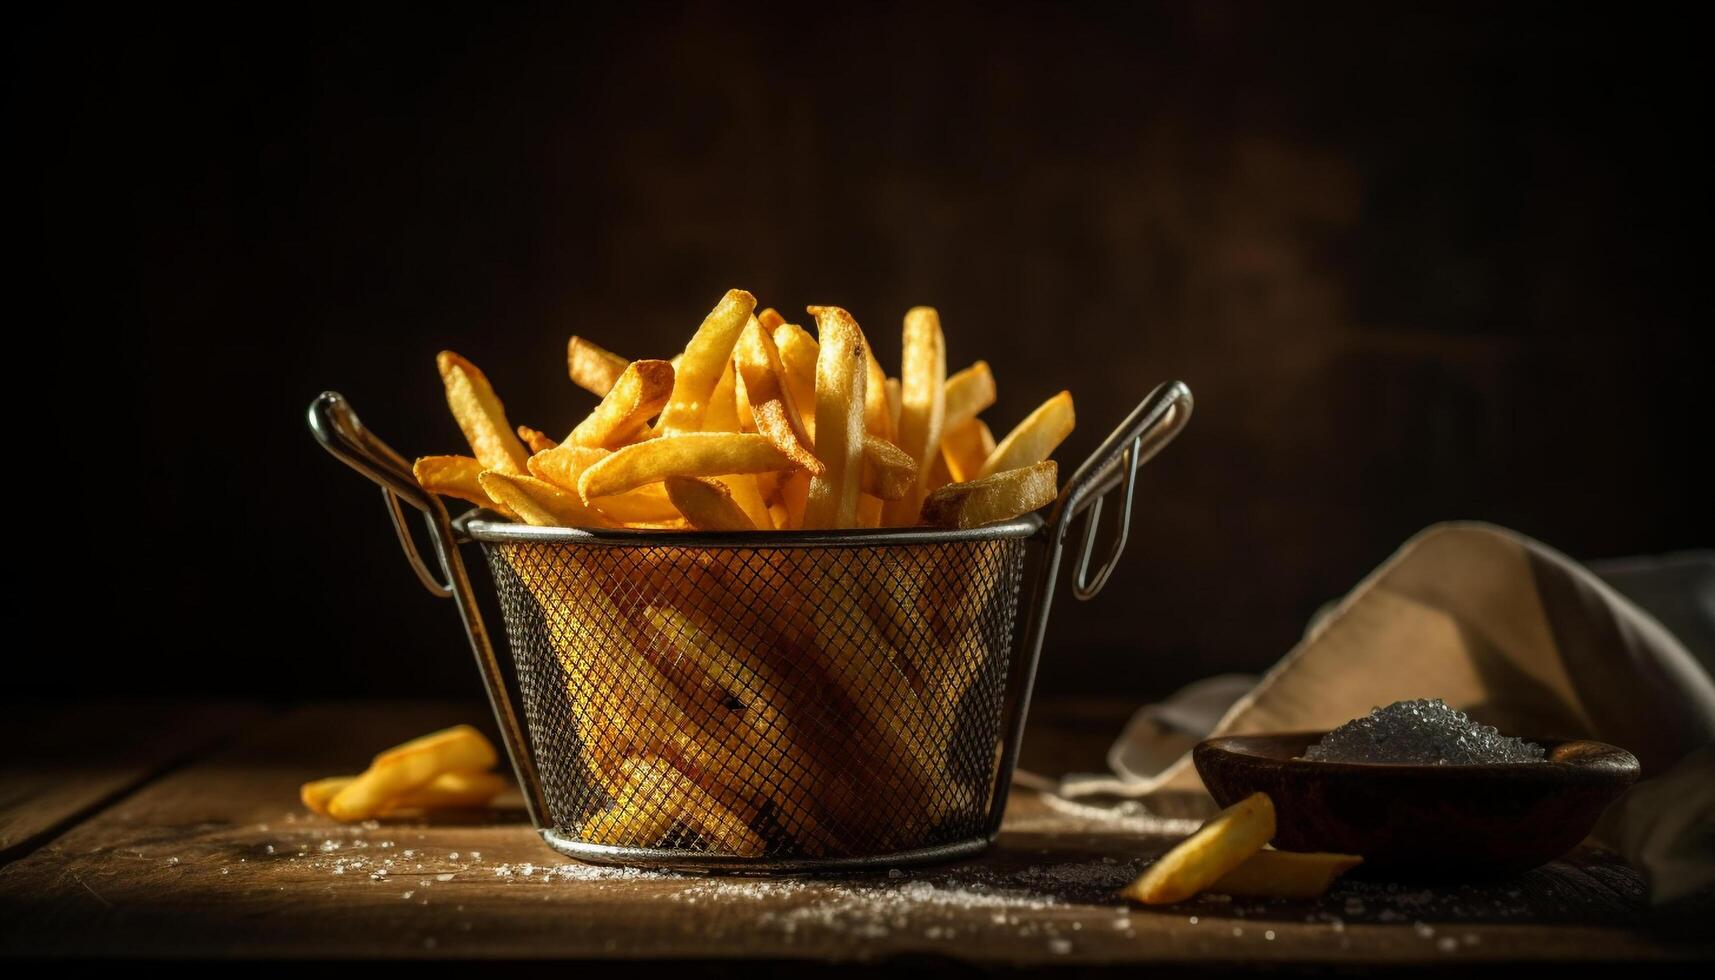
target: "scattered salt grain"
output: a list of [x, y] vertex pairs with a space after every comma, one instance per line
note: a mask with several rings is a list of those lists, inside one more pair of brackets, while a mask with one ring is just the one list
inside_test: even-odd
[[443, 882], [451, 881], [455, 878], [455, 874], [451, 873], [440, 873], [435, 876], [435, 880]]
[[1051, 953], [1058, 955], [1065, 955], [1070, 953], [1073, 947], [1072, 943], [1065, 939], [1057, 938], [1049, 941], [1048, 948]]
[[1447, 953], [1456, 952], [1459, 947], [1459, 943], [1457, 939], [1450, 937], [1444, 937], [1437, 941], [1437, 948], [1442, 952]]
[[166, 862], [168, 866], [175, 866], [181, 863], [181, 859], [176, 856], [169, 858]]

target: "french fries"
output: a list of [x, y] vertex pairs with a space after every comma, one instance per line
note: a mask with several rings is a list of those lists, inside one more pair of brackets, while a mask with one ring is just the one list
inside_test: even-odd
[[[699, 548], [677, 541], [573, 569], [556, 542], [511, 543], [502, 558], [538, 608], [565, 678], [565, 709], [576, 731], [592, 796], [576, 832], [582, 841], [624, 847], [657, 847], [690, 833], [716, 852], [756, 857], [788, 838], [803, 855], [837, 854], [915, 845], [992, 793], [995, 774], [965, 772], [947, 749], [962, 704], [991, 661], [979, 633], [1004, 579], [970, 577], [952, 553], [924, 547], [912, 572], [855, 582], [811, 548]], [[1049, 457], [1074, 424], [1070, 395], [1051, 398], [997, 443], [982, 414], [997, 402], [996, 378], [985, 360], [948, 375], [946, 337], [934, 308], [914, 307], [904, 316], [901, 362], [883, 366], [853, 315], [833, 305], [807, 307], [814, 334], [738, 288], [725, 292], [676, 356], [632, 359], [577, 336], [567, 341], [567, 374], [596, 399], [579, 417], [552, 421], [563, 441], [526, 426], [511, 427], [488, 379], [466, 359], [447, 351], [436, 362], [470, 456], [424, 456], [412, 469], [420, 485], [531, 525], [731, 533], [923, 526], [972, 528], [1016, 518], [1054, 500], [1059, 469]], [[304, 805], [340, 820], [487, 802], [504, 782], [487, 770], [493, 759], [462, 733], [438, 733], [383, 754], [367, 772], [306, 784]], [[1334, 865], [1264, 858], [1255, 868], [1224, 869], [1252, 887], [1303, 888]]]
[[707, 317], [687, 346], [676, 368], [671, 398], [661, 412], [658, 427], [666, 436], [701, 431], [710, 396], [730, 362], [733, 349], [755, 306], [754, 296], [742, 290], [729, 290]]
[[1042, 404], [1004, 438], [984, 462], [976, 474], [979, 478], [1003, 471], [1020, 468], [1045, 460], [1073, 429], [1075, 420], [1072, 396], [1066, 391], [1062, 391]]
[[[507, 780], [494, 772], [460, 770], [443, 772], [423, 785], [405, 791], [385, 805], [377, 815], [385, 817], [404, 811], [423, 810], [463, 809], [486, 806], [506, 788]], [[338, 776], [312, 781], [301, 786], [300, 796], [303, 803], [311, 811], [325, 816], [329, 815], [328, 805], [334, 797], [356, 780], [358, 776]]]
[[671, 476], [709, 477], [766, 472], [793, 469], [793, 462], [766, 437], [752, 433], [699, 433], [658, 438], [619, 449], [585, 469], [579, 477], [578, 493], [587, 502], [662, 481]]
[[450, 351], [443, 351], [438, 357], [437, 362], [450, 408], [473, 450], [474, 455], [486, 468], [512, 474], [524, 474], [528, 453], [506, 420], [503, 407], [484, 374], [466, 359]]
[[601, 527], [611, 526], [611, 522], [589, 507], [574, 494], [570, 494], [547, 482], [530, 476], [512, 476], [494, 471], [486, 471], [479, 476], [479, 483], [486, 493], [512, 510], [526, 523], [536, 526], [568, 526]]
[[1122, 897], [1147, 905], [1172, 904], [1183, 901], [1212, 886], [1260, 851], [1275, 834], [1275, 811], [1271, 800], [1265, 793], [1256, 793], [1224, 810], [1200, 829], [1149, 866], [1145, 873], [1121, 892]]
[[1361, 864], [1363, 859], [1356, 855], [1314, 852], [1306, 853], [1265, 849], [1259, 851], [1220, 878], [1206, 890], [1214, 893], [1252, 897], [1291, 898], [1301, 899], [1317, 897], [1325, 893], [1337, 877]]
[[612, 388], [629, 363], [628, 359], [608, 351], [589, 341], [574, 335], [568, 342], [568, 369], [571, 380], [580, 387], [600, 397], [604, 397]]
[[945, 409], [946, 360], [945, 343], [937, 311], [928, 307], [915, 307], [905, 315], [901, 377], [901, 408], [898, 427], [899, 447], [917, 463], [917, 481], [899, 499], [888, 502], [883, 509], [883, 522], [887, 524], [910, 524], [916, 522], [924, 495], [923, 487], [932, 461], [938, 454]]
[[546, 451], [557, 447], [558, 442], [539, 430], [527, 426], [519, 425], [516, 429], [518, 437], [527, 447], [532, 454]]
[[817, 455], [823, 466], [823, 473], [812, 477], [803, 519], [806, 529], [855, 527], [865, 439], [864, 396], [867, 378], [866, 345], [856, 321], [844, 310], [834, 307], [813, 307], [808, 311], [816, 317], [821, 338], [816, 377]]
[[658, 360], [638, 360], [628, 365], [594, 411], [575, 428], [565, 441], [581, 446], [607, 448], [623, 445], [666, 405], [675, 388], [675, 371], [669, 362]]
[[814, 476], [822, 472], [823, 465], [810, 447], [813, 442], [805, 425], [773, 336], [757, 321], [753, 321], [742, 334], [735, 353], [735, 362], [744, 383], [756, 430], [767, 437], [796, 464]]
[[396, 806], [401, 798], [424, 787], [449, 772], [479, 772], [493, 767], [499, 761], [494, 748], [482, 734], [468, 725], [460, 725], [415, 739], [377, 755], [368, 769], [340, 788], [326, 804], [327, 815], [344, 822], [368, 819]]
[[731, 492], [723, 485], [713, 481], [690, 477], [667, 477], [665, 482], [667, 497], [694, 529], [710, 531], [754, 531], [758, 528], [733, 501]]
[[948, 473], [949, 482], [960, 482], [975, 479], [982, 465], [995, 450], [996, 443], [992, 432], [983, 420], [973, 417], [945, 430], [941, 446], [943, 463]]
[[484, 471], [481, 463], [471, 457], [455, 456], [432, 456], [418, 459], [413, 466], [413, 474], [423, 488], [437, 494], [459, 498], [483, 507], [491, 508], [513, 520], [519, 519], [517, 514], [505, 504], [492, 499], [480, 485], [479, 479]]
[[965, 483], [952, 483], [936, 489], [924, 501], [922, 515], [926, 523], [953, 529], [977, 527], [1032, 511], [1052, 501], [1056, 493], [1057, 467], [1053, 461], [1045, 461], [1027, 467], [1006, 471]]

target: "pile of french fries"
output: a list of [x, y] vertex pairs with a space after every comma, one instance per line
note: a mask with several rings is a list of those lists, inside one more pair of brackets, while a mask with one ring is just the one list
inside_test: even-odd
[[[1006, 640], [985, 616], [998, 589], [1018, 586], [1006, 569], [975, 565], [970, 546], [919, 546], [909, 572], [857, 567], [820, 549], [643, 548], [620, 551], [518, 543], [501, 548], [501, 561], [541, 609], [541, 633], [566, 676], [564, 709], [577, 733], [583, 773], [569, 792], [580, 801], [576, 834], [588, 843], [630, 847], [695, 846], [742, 857], [850, 855], [919, 848], [952, 823], [974, 834], [996, 771], [957, 773], [949, 752], [963, 702]], [[672, 360], [629, 360], [574, 336], [568, 346], [568, 373], [601, 402], [558, 441], [530, 427], [513, 428], [482, 371], [450, 351], [438, 359], [451, 408], [473, 456], [420, 458], [414, 469], [421, 485], [533, 525], [719, 531], [799, 530], [926, 525], [966, 529], [1018, 517], [1053, 501], [1058, 487], [1052, 453], [1075, 424], [1070, 394], [1054, 395], [998, 442], [979, 416], [997, 397], [993, 375], [983, 360], [950, 375], [937, 311], [921, 306], [905, 314], [899, 376], [886, 375], [853, 317], [838, 307], [809, 307], [816, 336], [735, 289], [727, 293]]]
[[1122, 891], [1122, 897], [1146, 905], [1177, 904], [1204, 892], [1252, 897], [1313, 898], [1325, 893], [1337, 877], [1362, 863], [1359, 855], [1276, 851], [1266, 846], [1276, 833], [1275, 808], [1269, 795], [1257, 792], [1222, 811], [1185, 840], [1154, 862], [1144, 874]]
[[300, 788], [301, 801], [312, 811], [347, 823], [412, 812], [479, 807], [489, 804], [508, 784], [502, 776], [489, 770], [499, 761], [493, 745], [479, 731], [467, 725], [459, 725], [414, 739], [376, 755], [367, 771], [354, 776], [335, 776], [306, 783]]
[[816, 337], [741, 290], [730, 290], [703, 321], [684, 349], [670, 360], [630, 360], [574, 335], [567, 346], [570, 379], [601, 401], [559, 441], [529, 426], [512, 427], [488, 379], [474, 364], [452, 351], [437, 359], [450, 407], [471, 447], [472, 456], [431, 456], [416, 461], [415, 476], [427, 490], [473, 502], [530, 525], [750, 531], [929, 525], [961, 529], [1010, 519], [1051, 503], [1057, 491], [1057, 469], [1049, 457], [1075, 425], [1072, 397], [1064, 391], [1047, 400], [999, 442], [978, 415], [996, 400], [995, 380], [984, 360], [950, 375], [939, 315], [929, 306], [905, 314], [899, 375], [886, 375], [852, 315], [835, 306], [808, 307]]

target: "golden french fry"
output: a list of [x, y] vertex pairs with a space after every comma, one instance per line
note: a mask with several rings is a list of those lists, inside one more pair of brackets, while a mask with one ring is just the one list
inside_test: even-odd
[[[626, 524], [670, 525], [682, 518], [660, 485], [648, 485], [620, 494], [604, 497], [594, 502], [593, 508], [611, 521]], [[530, 457], [529, 466], [532, 475], [549, 483], [570, 494], [577, 494], [578, 481], [584, 469], [610, 454], [610, 450], [566, 444]]]
[[738, 424], [737, 431], [746, 432], [757, 432], [757, 428], [748, 398], [746, 386], [742, 375], [734, 374], [734, 391], [737, 410]]
[[589, 818], [581, 828], [581, 836], [590, 843], [618, 846], [646, 847], [656, 845], [671, 829], [677, 818], [677, 807], [669, 801], [654, 767], [632, 767], [628, 772], [622, 764], [620, 773], [621, 785], [610, 806]]
[[650, 418], [661, 412], [675, 386], [675, 371], [668, 362], [659, 360], [637, 360], [627, 366], [598, 406], [572, 431], [565, 441], [582, 446], [610, 448], [625, 444], [644, 427]]
[[413, 473], [419, 485], [433, 493], [459, 498], [482, 507], [490, 508], [514, 520], [518, 517], [508, 506], [489, 497], [480, 484], [479, 478], [483, 470], [482, 464], [474, 458], [461, 456], [432, 456], [418, 459], [413, 466]]
[[807, 471], [799, 470], [791, 473], [783, 483], [781, 489], [781, 498], [787, 514], [787, 522], [782, 528], [789, 529], [802, 529], [804, 512], [807, 503], [811, 478]]
[[994, 436], [985, 422], [978, 418], [969, 418], [961, 423], [944, 429], [941, 444], [941, 449], [950, 482], [960, 482], [975, 479], [980, 468], [996, 447]]
[[900, 499], [916, 480], [916, 463], [908, 454], [890, 442], [871, 435], [866, 435], [862, 449], [861, 491], [885, 502]]
[[1067, 391], [1063, 391], [1044, 402], [1006, 436], [984, 462], [977, 474], [979, 478], [1003, 471], [1027, 466], [1046, 459], [1074, 428], [1075, 418], [1072, 395]]
[[576, 494], [567, 492], [548, 482], [529, 476], [514, 476], [489, 470], [480, 475], [479, 482], [484, 491], [513, 510], [525, 523], [536, 526], [588, 527], [600, 528], [613, 526], [613, 522], [588, 506]]
[[885, 383], [885, 390], [891, 423], [896, 437], [898, 432], [899, 421], [901, 413], [901, 384], [898, 378], [888, 377]]
[[1245, 896], [1306, 899], [1317, 897], [1325, 893], [1337, 877], [1361, 864], [1363, 859], [1356, 855], [1317, 852], [1303, 853], [1262, 849], [1205, 889], [1212, 893]]
[[845, 310], [835, 307], [812, 307], [807, 311], [816, 317], [820, 339], [816, 389], [817, 457], [823, 462], [824, 472], [812, 477], [804, 517], [804, 527], [811, 529], [847, 528], [855, 526], [865, 440], [864, 400], [867, 378], [864, 340], [856, 322]]
[[515, 428], [518, 436], [532, 454], [550, 450], [558, 446], [558, 442], [541, 431], [527, 426], [520, 425]]
[[503, 407], [484, 374], [471, 362], [452, 351], [442, 351], [437, 358], [437, 366], [443, 382], [449, 406], [473, 451], [473, 455], [488, 469], [511, 474], [524, 474], [528, 453], [506, 420]]
[[1226, 809], [1151, 865], [1144, 874], [1121, 892], [1123, 898], [1149, 905], [1173, 904], [1189, 898], [1207, 889], [1261, 850], [1274, 835], [1276, 827], [1274, 805], [1265, 793], [1256, 793]]
[[581, 472], [608, 455], [610, 451], [602, 448], [581, 446], [568, 442], [550, 449], [539, 452], [531, 456], [527, 463], [529, 474], [575, 494]]
[[720, 483], [691, 477], [668, 477], [665, 482], [666, 494], [674, 505], [694, 529], [712, 531], [752, 531], [758, 528], [733, 501], [731, 492]]
[[909, 525], [917, 522], [925, 494], [924, 487], [931, 463], [938, 452], [945, 409], [946, 360], [944, 340], [937, 311], [928, 307], [915, 307], [905, 315], [901, 375], [901, 409], [898, 430], [898, 446], [916, 461], [918, 478], [902, 497], [884, 505], [883, 522], [889, 525]]
[[774, 309], [770, 307], [759, 311], [756, 316], [762, 328], [771, 333], [785, 322], [784, 318]]
[[780, 530], [788, 529], [791, 525], [791, 519], [785, 503], [780, 502], [769, 504], [769, 512], [773, 529]]
[[664, 480], [669, 476], [720, 476], [792, 469], [794, 464], [764, 435], [745, 433], [699, 433], [662, 437], [620, 448], [587, 468], [579, 476], [579, 493], [586, 502]]
[[728, 291], [705, 319], [686, 347], [676, 367], [672, 393], [661, 413], [657, 428], [664, 435], [676, 435], [701, 431], [711, 395], [730, 361], [733, 349], [755, 306], [755, 298], [747, 292], [735, 289]]
[[[741, 423], [737, 408], [739, 374], [729, 359], [713, 393], [704, 420], [704, 432], [741, 432]], [[717, 476], [712, 479], [725, 487], [731, 498], [753, 526], [762, 527], [769, 524], [766, 504], [752, 475], [741, 474]]]
[[979, 360], [968, 367], [948, 377], [945, 390], [945, 412], [943, 424], [943, 433], [968, 421], [993, 404], [996, 398], [996, 385], [990, 368], [986, 361]]
[[[472, 771], [452, 771], [443, 773], [423, 785], [406, 791], [379, 810], [378, 816], [387, 816], [403, 810], [430, 810], [468, 808], [486, 805], [506, 787], [507, 781], [496, 773]], [[335, 796], [360, 777], [354, 776], [336, 776], [304, 783], [300, 791], [300, 798], [308, 809], [323, 816], [328, 815], [328, 805]]]
[[665, 760], [654, 756], [628, 761], [623, 768], [628, 781], [650, 786], [654, 792], [653, 805], [670, 810], [678, 819], [709, 840], [714, 846], [733, 854], [748, 857], [761, 856], [767, 843], [739, 816]]
[[932, 492], [924, 501], [922, 514], [923, 522], [946, 528], [970, 528], [1011, 519], [1035, 510], [1053, 501], [1057, 494], [1057, 465], [1050, 460], [1019, 469], [1006, 471], [972, 481], [948, 484]]
[[[875, 528], [880, 526], [882, 511], [885, 502], [880, 498], [866, 492], [860, 494], [857, 506], [857, 522], [856, 526], [864, 528]], [[865, 477], [870, 474], [866, 469]]]
[[937, 451], [932, 457], [923, 484], [923, 488], [926, 495], [932, 494], [937, 490], [953, 482], [950, 470], [945, 459], [944, 453]]
[[743, 380], [757, 431], [766, 436], [790, 458], [814, 475], [821, 472], [823, 463], [814, 454], [810, 437], [787, 377], [779, 351], [771, 335], [754, 319], [742, 334], [735, 350], [734, 361]]
[[808, 437], [805, 445], [813, 445], [815, 437], [816, 367], [819, 357], [819, 343], [799, 325], [786, 323], [776, 327], [773, 336], [784, 370], [785, 382], [800, 413], [800, 418]]
[[312, 781], [301, 785], [300, 798], [305, 807], [315, 813], [327, 816], [327, 805], [337, 794], [357, 778], [356, 776], [337, 776]]
[[328, 815], [343, 822], [370, 818], [407, 791], [418, 788], [445, 772], [463, 770], [487, 770], [497, 763], [498, 757], [493, 747], [480, 732], [468, 725], [460, 725], [418, 738], [377, 755], [368, 769], [340, 791], [327, 804]]
[[589, 341], [574, 335], [568, 342], [568, 369], [571, 380], [579, 386], [602, 398], [609, 392], [629, 363], [629, 359], [608, 351]]
[[866, 434], [889, 442], [895, 438], [893, 417], [888, 402], [886, 388], [886, 375], [874, 353], [872, 346], [865, 337], [866, 377], [864, 420]]

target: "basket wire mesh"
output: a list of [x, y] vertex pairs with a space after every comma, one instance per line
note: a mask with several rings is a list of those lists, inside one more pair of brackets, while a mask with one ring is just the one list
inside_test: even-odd
[[[492, 523], [478, 511], [453, 524], [439, 500], [417, 487], [402, 459], [364, 429], [342, 397], [328, 392], [311, 405], [311, 428], [327, 450], [380, 484], [406, 556], [431, 592], [455, 597], [533, 822], [551, 847], [581, 859], [635, 864], [787, 870], [932, 860], [979, 850], [999, 829], [1063, 546], [1075, 518], [1088, 513], [1075, 561], [1073, 593], [1084, 599], [1099, 589], [1124, 546], [1136, 469], [1182, 429], [1191, 409], [1189, 390], [1176, 383], [1157, 388], [1068, 482], [1047, 523], [1031, 517], [972, 531], [772, 532], [729, 534], [591, 531]], [[458, 550], [469, 539], [479, 543], [487, 560], [511, 651], [525, 723], [521, 725]], [[1093, 573], [1091, 559], [1103, 496], [1124, 483], [1117, 541]], [[423, 511], [444, 581], [424, 563], [405, 524], [401, 501]]]

